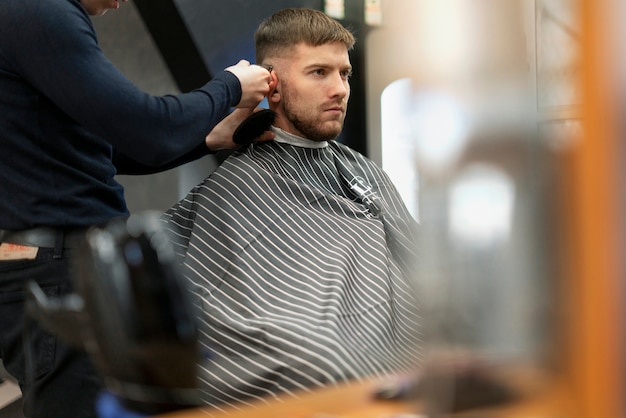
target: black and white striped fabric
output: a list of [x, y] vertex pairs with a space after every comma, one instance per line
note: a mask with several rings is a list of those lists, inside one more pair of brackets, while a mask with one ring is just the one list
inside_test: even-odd
[[200, 341], [211, 356], [199, 366], [203, 401], [213, 405], [230, 404], [259, 399], [270, 399], [281, 393], [295, 393], [337, 383], [412, 369], [420, 362], [420, 318], [410, 268], [416, 259], [411, 245], [416, 225], [387, 176], [374, 164], [363, 156], [336, 142], [315, 143], [315, 148], [296, 146], [280, 140], [287, 136], [282, 132], [274, 142], [251, 145], [234, 153], [207, 178], [165, 214], [164, 221], [184, 266], [184, 276], [189, 282], [200, 312]]

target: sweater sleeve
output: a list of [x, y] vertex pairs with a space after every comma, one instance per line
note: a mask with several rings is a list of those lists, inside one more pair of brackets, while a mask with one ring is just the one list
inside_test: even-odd
[[209, 150], [204, 142], [203, 142], [190, 152], [165, 164], [157, 166], [143, 164], [114, 149], [112, 153], [112, 160], [116, 170], [116, 174], [131, 175], [143, 175], [152, 174], [172, 169], [189, 162], [194, 161], [209, 154], [215, 154]]
[[209, 82], [197, 90], [177, 95], [153, 96], [143, 92], [125, 77], [103, 54], [99, 47], [91, 20], [77, 0], [55, 1], [35, 1], [30, 15], [23, 20], [24, 24], [15, 28], [18, 42], [13, 52], [18, 72], [21, 74], [61, 110], [89, 131], [104, 138], [118, 151], [147, 166], [162, 166], [187, 154], [203, 143], [206, 135], [241, 99], [241, 87], [239, 81], [232, 73], [224, 71], [218, 74]]

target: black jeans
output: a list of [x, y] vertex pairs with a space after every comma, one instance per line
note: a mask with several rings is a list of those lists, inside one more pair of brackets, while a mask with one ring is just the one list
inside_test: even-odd
[[[26, 418], [84, 418], [97, 417], [95, 410], [96, 398], [103, 386], [102, 380], [89, 357], [83, 350], [69, 347], [48, 331], [43, 329], [34, 321], [27, 322], [32, 324], [27, 330], [26, 340], [23, 339], [25, 319], [24, 314], [24, 285], [31, 280], [35, 281], [50, 298], [69, 293], [72, 289], [71, 278], [72, 271], [71, 249], [63, 249], [62, 258], [53, 258], [54, 249], [40, 248], [35, 260], [0, 261], [0, 356], [7, 371], [17, 379], [23, 393], [24, 413]], [[25, 363], [27, 348], [31, 350], [34, 365], [29, 369], [33, 371], [34, 376], [27, 376], [27, 369]], [[24, 341], [31, 347], [26, 348]]]

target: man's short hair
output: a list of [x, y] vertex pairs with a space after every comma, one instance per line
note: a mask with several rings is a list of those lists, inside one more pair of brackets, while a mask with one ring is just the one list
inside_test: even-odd
[[353, 48], [355, 41], [353, 34], [340, 23], [319, 10], [304, 8], [286, 8], [277, 12], [261, 23], [255, 33], [256, 62], [260, 64], [268, 57], [282, 56], [289, 48], [301, 43], [312, 46], [318, 46], [330, 43], [343, 42], [348, 50]]

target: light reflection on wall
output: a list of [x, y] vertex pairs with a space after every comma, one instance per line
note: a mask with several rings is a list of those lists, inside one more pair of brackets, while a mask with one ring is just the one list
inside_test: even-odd
[[432, 91], [425, 91], [417, 93], [412, 114], [412, 128], [419, 160], [422, 167], [430, 172], [440, 172], [455, 163], [463, 151], [469, 134], [469, 122], [459, 101], [444, 92]]
[[413, 104], [413, 91], [409, 77], [392, 82], [381, 94], [381, 124], [382, 146], [382, 167], [389, 176], [403, 198], [408, 210], [415, 219], [419, 219], [418, 214], [418, 180], [415, 156], [415, 143], [410, 120]]
[[450, 186], [449, 211], [449, 232], [453, 240], [459, 240], [476, 247], [485, 247], [496, 245], [509, 239], [512, 227], [514, 202], [515, 198], [515, 187], [511, 178], [502, 170], [495, 166], [484, 164], [474, 164], [465, 168]]
[[412, 215], [418, 220], [419, 192], [418, 172], [423, 169], [433, 172], [444, 171], [454, 163], [462, 153], [470, 130], [468, 118], [460, 102], [451, 96], [437, 91], [416, 92], [409, 77], [392, 82], [383, 92], [381, 99], [382, 166], [398, 189]]

